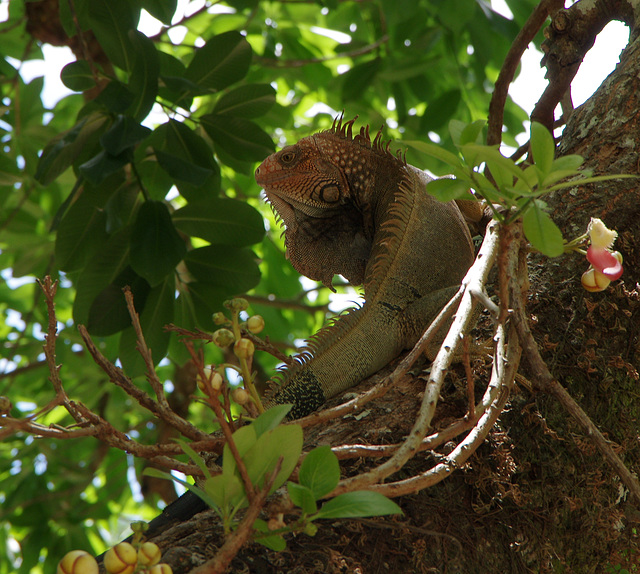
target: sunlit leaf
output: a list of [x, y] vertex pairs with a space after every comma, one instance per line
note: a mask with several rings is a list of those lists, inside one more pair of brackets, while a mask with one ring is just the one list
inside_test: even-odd
[[379, 493], [368, 491], [356, 491], [339, 495], [325, 503], [321, 508], [315, 518], [333, 519], [338, 518], [352, 518], [374, 516], [379, 516], [393, 514], [402, 514], [402, 511], [398, 505], [389, 499]]
[[239, 32], [230, 31], [215, 36], [208, 40], [204, 46], [196, 50], [193, 58], [187, 69], [186, 79], [204, 88], [219, 90], [228, 86], [242, 79], [248, 71], [251, 60], [252, 50], [246, 39]]
[[530, 208], [526, 210], [523, 216], [523, 228], [525, 235], [534, 247], [542, 253], [550, 257], [557, 257], [563, 253], [563, 240], [562, 233], [547, 213], [543, 210], [544, 204], [538, 200], [534, 200]]

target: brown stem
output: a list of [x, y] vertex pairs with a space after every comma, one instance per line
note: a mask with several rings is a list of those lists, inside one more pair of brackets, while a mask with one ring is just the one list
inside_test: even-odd
[[565, 0], [542, 0], [533, 12], [514, 40], [505, 59], [495, 84], [489, 108], [488, 124], [487, 145], [499, 145], [502, 140], [502, 130], [504, 114], [504, 108], [508, 94], [508, 89], [515, 75], [516, 70], [527, 47], [544, 24], [548, 16], [563, 7]]

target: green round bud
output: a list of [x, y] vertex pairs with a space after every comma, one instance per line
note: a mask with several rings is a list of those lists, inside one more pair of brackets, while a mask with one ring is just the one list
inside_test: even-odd
[[318, 528], [314, 523], [310, 522], [305, 525], [304, 531], [305, 533], [306, 534], [310, 536], [315, 536], [318, 530]]
[[218, 372], [216, 371], [213, 375], [210, 382], [211, 386], [212, 387], [214, 391], [219, 391], [222, 387], [224, 381], [222, 375]]
[[252, 315], [247, 321], [247, 328], [251, 333], [256, 334], [260, 333], [264, 329], [265, 323], [264, 319], [259, 315]]
[[233, 334], [230, 330], [225, 328], [221, 328], [213, 333], [213, 340], [214, 344], [221, 348], [227, 347], [234, 342], [235, 338]]
[[241, 406], [246, 405], [249, 400], [249, 394], [245, 389], [241, 388], [235, 388], [232, 393], [232, 398], [235, 402]]
[[219, 325], [223, 325], [227, 323], [228, 321], [227, 317], [221, 312], [215, 312], [212, 317], [214, 324]]
[[240, 338], [234, 345], [234, 354], [239, 358], [247, 358], [251, 357], [254, 353], [255, 347], [252, 341], [248, 339]]

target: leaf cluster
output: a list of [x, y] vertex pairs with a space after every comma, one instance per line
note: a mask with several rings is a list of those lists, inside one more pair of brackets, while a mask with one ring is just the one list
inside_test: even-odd
[[434, 180], [427, 184], [427, 191], [442, 201], [473, 199], [471, 193], [487, 202], [494, 210], [494, 215], [498, 220], [507, 222], [522, 217], [524, 233], [534, 248], [551, 258], [561, 255], [565, 249], [565, 242], [559, 229], [546, 211], [546, 204], [542, 198], [546, 194], [563, 189], [624, 176], [591, 176], [591, 170], [580, 170], [584, 160], [581, 156], [571, 155], [555, 158], [555, 144], [552, 134], [541, 124], [533, 122], [531, 126], [530, 158], [527, 163], [518, 164], [513, 160], [504, 156], [496, 147], [482, 145], [484, 121], [478, 121], [468, 124], [453, 119], [450, 125], [451, 136], [458, 150], [457, 155], [433, 144], [417, 141], [405, 141], [408, 145], [447, 164], [453, 177]]

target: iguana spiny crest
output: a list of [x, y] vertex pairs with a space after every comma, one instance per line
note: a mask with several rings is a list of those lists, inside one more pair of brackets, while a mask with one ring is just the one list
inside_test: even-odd
[[383, 144], [381, 131], [371, 140], [368, 126], [354, 136], [352, 131], [355, 119], [345, 122], [339, 116], [330, 129], [302, 139], [266, 159], [256, 170], [256, 182], [265, 189], [266, 197], [285, 226], [285, 242], [288, 257], [296, 270], [309, 278], [322, 281], [329, 288], [334, 274], [341, 274], [356, 286], [363, 283], [375, 233], [380, 228], [380, 221], [388, 215], [387, 211], [402, 180], [406, 177], [405, 161], [389, 152], [389, 143]]

